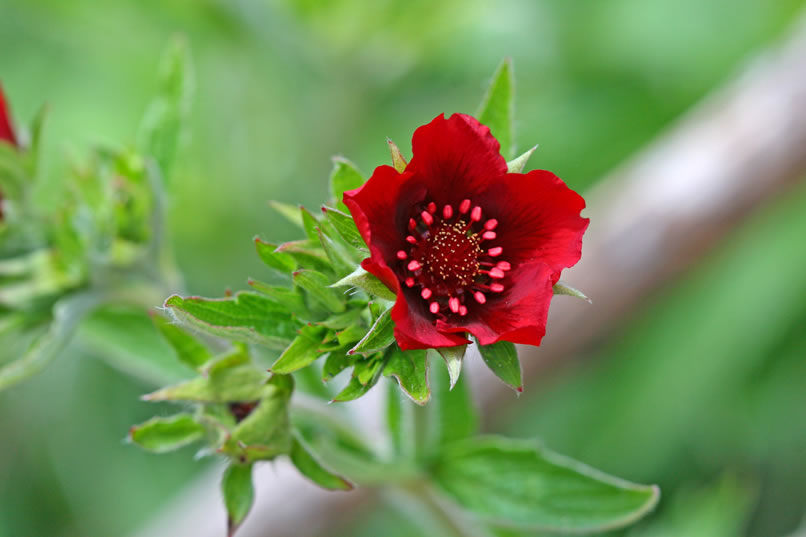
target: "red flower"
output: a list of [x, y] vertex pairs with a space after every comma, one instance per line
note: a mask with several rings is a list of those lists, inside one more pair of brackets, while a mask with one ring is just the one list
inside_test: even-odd
[[5, 141], [15, 146], [17, 145], [17, 142], [14, 131], [11, 125], [10, 118], [2, 88], [0, 86], [0, 141]]
[[364, 186], [343, 196], [372, 255], [361, 264], [398, 294], [391, 316], [395, 323], [395, 337], [402, 350], [454, 346], [466, 343], [466, 333], [474, 335], [483, 346], [503, 340], [538, 346], [543, 336], [553, 287], [563, 269], [575, 265], [580, 258], [582, 238], [589, 220], [579, 216], [586, 202], [551, 172], [507, 173], [507, 165], [490, 130], [468, 115], [456, 114], [447, 119], [442, 115], [416, 130], [413, 137], [413, 158], [401, 174], [390, 166], [379, 166]]

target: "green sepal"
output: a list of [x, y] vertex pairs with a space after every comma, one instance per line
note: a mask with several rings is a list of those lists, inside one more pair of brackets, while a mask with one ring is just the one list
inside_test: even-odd
[[221, 491], [227, 513], [227, 523], [228, 537], [233, 537], [251, 509], [255, 495], [252, 477], [253, 463], [243, 464], [233, 461], [224, 472], [221, 484]]
[[343, 195], [345, 191], [357, 189], [363, 185], [365, 180], [354, 164], [348, 160], [341, 157], [333, 157], [334, 166], [330, 176], [330, 187], [332, 199], [336, 202], [337, 207], [343, 211], [348, 211], [347, 207], [342, 203]]
[[369, 359], [355, 362], [352, 377], [344, 389], [339, 394], [335, 396], [332, 402], [345, 402], [355, 400], [366, 394], [378, 381], [381, 376], [383, 366], [385, 362], [379, 359]]
[[388, 352], [389, 356], [382, 373], [386, 376], [394, 378], [403, 392], [414, 402], [420, 405], [426, 404], [430, 397], [430, 391], [428, 379], [428, 363], [426, 350], [416, 350], [402, 351], [396, 345]]
[[494, 74], [482, 103], [476, 115], [480, 123], [489, 127], [492, 134], [500, 144], [501, 154], [510, 159], [514, 153], [513, 117], [514, 111], [514, 78], [511, 58], [505, 58], [499, 66]]
[[363, 307], [360, 306], [351, 302], [347, 310], [341, 313], [331, 315], [327, 318], [316, 323], [327, 328], [337, 330], [353, 326], [359, 321], [362, 314]]
[[270, 268], [287, 278], [288, 274], [296, 270], [298, 265], [294, 257], [286, 253], [277, 252], [277, 245], [265, 241], [255, 236], [254, 241], [257, 253], [263, 262]]
[[444, 347], [436, 349], [444, 360], [449, 375], [450, 387], [451, 390], [456, 385], [461, 373], [463, 361], [467, 348], [467, 344], [451, 347]]
[[275, 251], [277, 253], [283, 253], [292, 257], [299, 267], [306, 269], [312, 269], [324, 272], [330, 272], [331, 268], [329, 260], [322, 250], [317, 237], [316, 241], [310, 240], [291, 241], [280, 244]]
[[317, 228], [320, 226], [317, 220], [311, 212], [301, 205], [299, 209], [301, 216], [302, 224], [307, 238], [311, 241], [318, 241], [318, 237]]
[[285, 374], [289, 374], [313, 363], [321, 354], [319, 349], [324, 340], [327, 329], [323, 327], [312, 325], [307, 325], [302, 327], [298, 335], [291, 344], [274, 363], [271, 367], [272, 373]]
[[385, 300], [393, 301], [396, 300], [396, 295], [379, 279], [375, 276], [359, 266], [352, 273], [330, 286], [333, 287], [342, 287], [347, 286], [356, 287], [361, 289], [372, 296], [376, 296]]
[[364, 252], [368, 252], [368, 247], [361, 236], [353, 218], [349, 215], [335, 209], [327, 207], [323, 207], [322, 209], [326, 219], [333, 227], [345, 242], [352, 247]]
[[400, 173], [404, 173], [406, 166], [407, 168], [407, 163], [400, 150], [398, 147], [391, 139], [387, 138], [387, 143], [389, 147], [391, 156], [392, 164], [396, 171]]
[[374, 323], [365, 336], [347, 353], [368, 355], [382, 350], [395, 342], [394, 333], [394, 323], [391, 318], [391, 309], [387, 309]]
[[230, 340], [251, 343], [258, 343], [277, 350], [285, 349], [295, 336], [300, 323], [290, 318], [287, 308], [263, 295], [250, 292], [240, 292], [232, 297], [213, 299], [194, 297], [183, 298], [175, 294], [165, 301], [164, 306], [176, 319], [204, 332]]
[[258, 460], [271, 460], [282, 454], [290, 453], [291, 445], [291, 436], [288, 406], [293, 388], [293, 378], [287, 375], [273, 375], [266, 385], [265, 393], [254, 410], [236, 426], [219, 449], [220, 452], [236, 458], [242, 462], [250, 462]]
[[314, 270], [300, 270], [293, 273], [293, 279], [296, 285], [308, 292], [315, 300], [331, 312], [338, 313], [344, 312], [346, 308], [342, 294], [330, 287], [330, 279], [324, 274]]
[[537, 144], [516, 158], [507, 162], [508, 173], [521, 173], [527, 164], [529, 159], [534, 152], [538, 148]]
[[584, 293], [577, 289], [560, 280], [553, 287], [553, 291], [554, 295], [565, 295], [574, 297], [582, 299], [588, 302], [589, 304], [592, 303], [591, 299], [587, 297]]
[[294, 435], [291, 446], [290, 459], [300, 473], [321, 487], [331, 490], [350, 490], [354, 488], [352, 484], [346, 479], [328, 470], [319, 462], [305, 445], [302, 440], [298, 435]]
[[578, 462], [552, 452], [532, 441], [517, 440], [500, 437], [475, 437], [444, 447], [433, 467], [433, 477], [436, 483], [452, 500], [479, 520], [494, 525], [538, 531], [587, 534], [620, 528], [637, 520], [653, 509], [659, 498], [658, 487], [633, 484], [607, 475]]
[[518, 392], [523, 392], [523, 385], [521, 367], [515, 346], [510, 342], [503, 341], [489, 345], [478, 345], [480, 353], [485, 363], [492, 372], [500, 379]]
[[323, 233], [321, 229], [317, 228], [317, 236], [324, 251], [332, 266], [333, 271], [336, 273], [337, 277], [351, 273], [354, 268], [354, 264], [350, 258], [342, 251], [336, 243]]
[[205, 431], [204, 427], [196, 421], [192, 415], [184, 413], [168, 417], [155, 417], [143, 423], [130, 428], [128, 440], [144, 449], [157, 453], [163, 453], [175, 450], [202, 439]]
[[208, 377], [198, 377], [175, 385], [169, 386], [143, 396], [143, 400], [152, 402], [161, 401], [180, 401], [204, 403], [225, 403], [258, 400], [265, 392], [266, 374], [258, 370], [252, 365], [235, 366], [213, 371]]
[[152, 314], [151, 317], [155, 326], [166, 341], [168, 342], [175, 352], [179, 360], [196, 370], [212, 358], [210, 350], [195, 337], [167, 318], [161, 315], [156, 314]]

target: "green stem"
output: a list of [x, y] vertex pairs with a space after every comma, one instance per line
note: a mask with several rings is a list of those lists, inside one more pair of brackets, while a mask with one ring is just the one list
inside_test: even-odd
[[407, 517], [417, 522], [427, 535], [438, 535], [446, 537], [492, 537], [491, 533], [477, 523], [464, 516], [461, 511], [453, 508], [438, 498], [431, 484], [427, 481], [422, 480], [417, 482], [410, 482], [395, 488], [390, 491], [395, 508], [408, 507]]

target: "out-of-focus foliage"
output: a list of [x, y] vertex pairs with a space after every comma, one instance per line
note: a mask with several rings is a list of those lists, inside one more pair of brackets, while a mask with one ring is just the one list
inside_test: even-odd
[[[250, 236], [290, 237], [293, 228], [266, 207], [268, 198], [316, 206], [326, 190], [330, 156], [344, 152], [366, 171], [389, 158], [384, 136], [403, 143], [414, 128], [441, 112], [472, 111], [487, 76], [503, 56], [513, 56], [518, 78], [517, 115], [530, 121], [517, 125], [517, 148], [540, 143], [530, 165], [552, 170], [580, 190], [632, 153], [784, 30], [804, 1], [688, 0], [577, 2], [545, 0], [406, 2], [223, 0], [99, 3], [88, 0], [0, 0], [0, 74], [19, 123], [32, 117], [43, 101], [50, 106], [42, 166], [46, 180], [35, 194], [46, 203], [60, 200], [63, 154], [81, 154], [92, 143], [128, 140], [157, 88], [153, 70], [168, 40], [180, 31], [193, 48], [198, 77], [190, 140], [174, 159], [173, 226], [173, 238], [190, 293], [220, 294], [222, 282], [240, 289], [246, 271], [261, 279], [266, 272], [254, 258]], [[549, 446], [633, 480], [659, 482], [667, 492], [656, 522], [672, 529], [635, 528], [637, 535], [680, 534], [674, 518], [691, 490], [712, 498], [700, 505], [730, 504], [737, 517], [750, 519], [748, 535], [781, 535], [794, 530], [804, 511], [804, 386], [803, 292], [770, 284], [803, 286], [801, 236], [806, 197], [799, 195], [755, 222], [681, 285], [658, 298], [646, 320], [614, 336], [606, 356], [547, 381], [547, 391], [519, 404], [524, 416], [513, 417], [508, 428], [522, 436], [542, 436]], [[184, 452], [153, 458], [121, 444], [129, 424], [146, 420], [155, 410], [136, 399], [157, 384], [185, 376], [146, 319], [132, 318], [131, 353], [151, 357], [153, 366], [136, 371], [142, 383], [126, 379], [115, 369], [128, 360], [113, 361], [114, 368], [87, 357], [109, 357], [110, 317], [129, 314], [114, 311], [93, 319], [72, 354], [29, 385], [0, 396], [0, 535], [123, 535], [156, 511], [167, 497], [203, 467]], [[359, 528], [344, 528], [342, 535], [411, 535], [410, 518], [378, 510]], [[737, 481], [723, 480], [725, 470], [741, 476]]]

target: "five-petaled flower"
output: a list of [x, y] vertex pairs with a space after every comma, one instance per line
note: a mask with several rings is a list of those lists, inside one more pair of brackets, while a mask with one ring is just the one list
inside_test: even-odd
[[539, 345], [544, 333], [553, 288], [563, 269], [575, 265], [581, 256], [582, 238], [589, 220], [580, 216], [585, 200], [551, 172], [540, 170], [524, 173], [509, 173], [498, 142], [486, 127], [472, 117], [457, 113], [446, 119], [443, 114], [415, 131], [412, 143], [413, 157], [401, 174], [392, 166], [379, 166], [365, 185], [343, 196], [371, 253], [361, 264], [398, 295], [392, 313], [397, 344], [404, 350], [455, 346], [467, 343], [466, 333], [474, 335], [482, 346], [501, 341]]
[[[15, 146], [17, 145], [16, 137], [13, 129], [11, 125], [10, 117], [3, 92], [0, 86], [0, 143], [5, 142]], [[1, 190], [0, 193], [0, 221], [3, 221], [3, 195]]]

